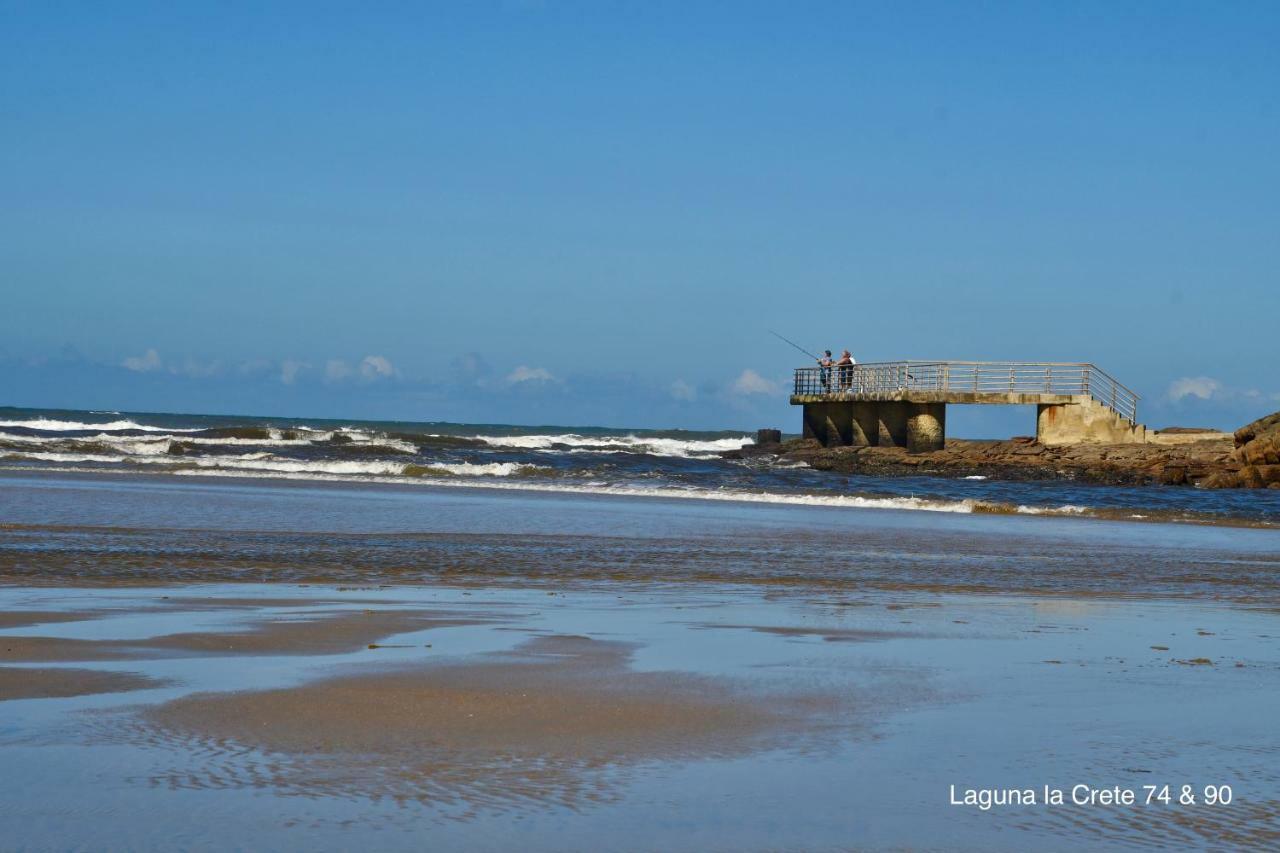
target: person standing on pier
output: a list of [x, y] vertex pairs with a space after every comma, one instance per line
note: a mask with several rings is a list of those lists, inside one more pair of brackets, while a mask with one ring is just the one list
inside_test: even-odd
[[820, 375], [823, 388], [826, 393], [830, 393], [831, 375], [832, 367], [834, 363], [831, 350], [824, 350], [824, 357], [817, 359], [820, 369]]
[[837, 363], [839, 377], [840, 389], [843, 391], [848, 391], [852, 383], [853, 371], [853, 367], [856, 363], [848, 349], [844, 349], [841, 358]]

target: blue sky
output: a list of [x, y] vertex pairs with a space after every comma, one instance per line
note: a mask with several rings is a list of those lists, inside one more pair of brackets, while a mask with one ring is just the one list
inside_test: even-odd
[[[1142, 393], [1148, 423], [1233, 426], [1280, 407], [1280, 155], [1280, 3], [376, 3], [0, 3], [0, 404], [321, 416], [709, 428], [799, 425], [783, 389], [798, 356], [765, 332], [773, 327], [811, 348], [849, 346], [861, 361], [922, 358], [1093, 360]], [[1005, 415], [954, 412], [952, 432], [1001, 431]]]

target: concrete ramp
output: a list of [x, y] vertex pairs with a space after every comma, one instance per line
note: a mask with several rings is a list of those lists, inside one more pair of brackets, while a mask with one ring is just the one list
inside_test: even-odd
[[1037, 405], [1037, 441], [1046, 445], [1147, 443], [1148, 438], [1145, 426], [1131, 422], [1109, 407], [1091, 398], [1083, 396], [1070, 403], [1050, 403]]

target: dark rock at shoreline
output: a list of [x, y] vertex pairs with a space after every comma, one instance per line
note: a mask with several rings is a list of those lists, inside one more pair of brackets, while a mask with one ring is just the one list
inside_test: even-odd
[[1117, 485], [1165, 484], [1172, 485], [1193, 484], [1232, 464], [1230, 442], [1220, 439], [1169, 446], [1155, 444], [1139, 445], [1086, 445], [1047, 447], [1027, 438], [1003, 441], [978, 441], [950, 440], [943, 450], [914, 455], [902, 448], [864, 447], [825, 448], [810, 440], [784, 445], [786, 457], [808, 463], [814, 469], [872, 475], [984, 476], [1004, 480], [1070, 480]]
[[1204, 488], [1280, 488], [1280, 411], [1247, 425], [1229, 436], [1209, 430], [1173, 427], [1158, 434], [1180, 437], [1176, 442], [1154, 440], [1144, 444], [1045, 446], [1028, 436], [1004, 440], [948, 440], [943, 450], [914, 454], [896, 447], [825, 447], [811, 439], [793, 439], [777, 444], [754, 444], [721, 455], [736, 460], [772, 455], [806, 463], [816, 470], [875, 476], [980, 476], [1005, 480], [1068, 480], [1115, 485], [1188, 485]]
[[779, 445], [782, 440], [782, 435], [781, 430], [775, 429], [763, 428], [758, 430], [755, 442], [756, 446], [762, 446]]

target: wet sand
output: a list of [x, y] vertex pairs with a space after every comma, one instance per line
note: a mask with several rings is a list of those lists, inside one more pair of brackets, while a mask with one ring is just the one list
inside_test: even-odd
[[13, 668], [0, 666], [0, 701], [20, 699], [67, 697], [148, 689], [164, 686], [164, 681], [133, 673], [102, 672], [90, 669], [78, 669], [62, 668], [55, 669]]
[[82, 621], [95, 618], [100, 614], [94, 611], [63, 612], [53, 611], [15, 611], [11, 612], [0, 612], [0, 629], [28, 627], [42, 624], [75, 621]]
[[852, 726], [852, 719], [831, 714], [841, 703], [837, 696], [757, 695], [743, 681], [671, 672], [637, 673], [629, 667], [632, 645], [578, 636], [552, 635], [532, 638], [515, 649], [463, 663], [419, 665], [325, 679], [288, 689], [195, 694], [144, 711], [135, 726], [138, 741], [204, 752], [246, 747], [270, 758], [269, 781], [228, 773], [202, 783], [213, 787], [256, 783], [300, 794], [414, 801], [426, 806], [463, 801], [500, 809], [504, 803], [549, 803], [578, 809], [600, 799], [621, 797], [617, 776], [642, 763], [695, 761], [749, 755], [805, 733], [820, 712]]
[[850, 519], [829, 511], [794, 515], [794, 527], [679, 529], [662, 535], [416, 532], [370, 533], [132, 529], [31, 525], [0, 527], [0, 584], [123, 587], [181, 583], [294, 583], [361, 587], [441, 583], [450, 585], [539, 584], [553, 589], [584, 584], [731, 583], [801, 589], [823, 586], [838, 594], [883, 591], [1167, 597], [1274, 605], [1280, 598], [1280, 532], [1025, 518], [975, 517], [911, 518], [922, 514], [868, 510]]
[[750, 702], [750, 693], [714, 679], [663, 673], [636, 673], [627, 667], [632, 649], [628, 644], [575, 636], [554, 635], [529, 639], [516, 649], [474, 663], [392, 668], [383, 672], [327, 679], [287, 690], [195, 695], [168, 703], [144, 714], [147, 722], [174, 731], [235, 740], [268, 750], [294, 753], [322, 751], [389, 755], [447, 750], [561, 755], [597, 759], [619, 754], [672, 755], [706, 753], [720, 740], [731, 741], [770, 725], [780, 725], [797, 704], [773, 708]]
[[[988, 849], [1158, 844], [1258, 848], [1275, 842], [1280, 793], [1280, 744], [1265, 714], [1280, 684], [1280, 636], [1273, 613], [1172, 603], [903, 594], [848, 599], [731, 587], [639, 591], [610, 587], [548, 595], [546, 590], [472, 587], [357, 591], [238, 586], [118, 591], [105, 615], [44, 624], [50, 638], [101, 646], [96, 668], [3, 667], [0, 676], [6, 699], [0, 706], [0, 756], [37, 791], [67, 778], [61, 754], [148, 808], [180, 809], [130, 846], [158, 849], [194, 831], [210, 844], [333, 848], [396, 828], [390, 848], [412, 849], [425, 826], [451, 846], [485, 837], [536, 849], [561, 849], [642, 830], [645, 849], [907, 846]], [[1089, 782], [1139, 785], [1154, 780], [1233, 784], [1239, 802], [1232, 808], [1168, 810], [1075, 807], [985, 812], [948, 805], [948, 788], [992, 779], [1029, 785]], [[84, 590], [0, 588], [6, 612], [22, 612], [15, 602], [73, 616]], [[77, 787], [76, 805], [58, 809], [59, 830], [39, 829], [34, 846], [74, 846], [90, 836], [77, 812], [102, 794]], [[159, 655], [171, 634], [144, 635], [172, 618], [216, 621], [182, 643], [202, 654]], [[268, 794], [254, 809], [252, 842], [224, 824], [246, 804], [236, 792]], [[38, 802], [23, 791], [0, 811], [24, 827]], [[106, 810], [94, 822], [128, 839], [130, 812]], [[715, 827], [715, 838], [674, 829], [692, 825]], [[229, 648], [227, 637], [254, 637], [251, 648]], [[338, 644], [325, 631], [336, 625], [351, 632]], [[350, 626], [362, 618], [379, 624], [371, 634]], [[306, 629], [276, 630], [284, 614]]]
[[[135, 660], [147, 657], [177, 657], [197, 655], [258, 654], [320, 655], [347, 652], [368, 646], [388, 636], [417, 630], [479, 623], [484, 614], [469, 618], [447, 617], [429, 612], [379, 609], [363, 609], [358, 611], [308, 614], [306, 618], [295, 617], [256, 622], [240, 630], [184, 633], [106, 641], [44, 636], [0, 635], [0, 662], [64, 662], [106, 660]], [[252, 614], [254, 607], [246, 601], [185, 599], [203, 609], [241, 608]], [[15, 614], [15, 621], [21, 626], [23, 614]], [[302, 602], [294, 606], [305, 606], [316, 602]]]

